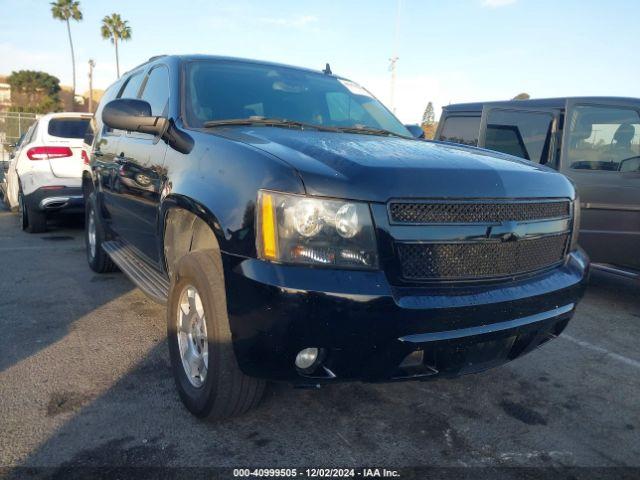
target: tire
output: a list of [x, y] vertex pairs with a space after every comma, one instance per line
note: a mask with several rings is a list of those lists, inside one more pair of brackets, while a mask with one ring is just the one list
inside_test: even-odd
[[[172, 371], [181, 400], [189, 411], [195, 416], [212, 420], [219, 420], [243, 414], [258, 405], [264, 393], [265, 381], [247, 376], [241, 372], [234, 352], [226, 305], [224, 281], [221, 260], [218, 252], [210, 250], [190, 253], [182, 257], [175, 269], [170, 288], [167, 309], [167, 329]], [[185, 300], [190, 288], [194, 289], [199, 296], [200, 302], [195, 301], [197, 318], [196, 323], [200, 322], [206, 327], [199, 337], [202, 341], [192, 343], [191, 337], [183, 336], [182, 342], [178, 336], [178, 324], [186, 306]], [[200, 375], [199, 382], [197, 377], [191, 376], [191, 381], [180, 350], [186, 344], [197, 344], [208, 352], [206, 375]], [[190, 301], [186, 307], [190, 315], [193, 311]]]
[[106, 239], [105, 231], [100, 217], [95, 194], [93, 193], [86, 199], [85, 212], [85, 244], [88, 264], [92, 270], [98, 273], [107, 273], [116, 271], [117, 267], [113, 261], [109, 256], [102, 248], [102, 244]]
[[23, 230], [32, 233], [41, 233], [45, 232], [47, 228], [46, 223], [46, 214], [38, 209], [29, 202], [20, 191], [19, 194], [19, 211], [21, 218], [21, 225]]

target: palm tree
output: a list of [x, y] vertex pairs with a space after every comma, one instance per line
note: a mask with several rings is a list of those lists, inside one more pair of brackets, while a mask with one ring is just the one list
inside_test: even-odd
[[75, 60], [74, 50], [70, 28], [70, 19], [77, 21], [82, 20], [83, 16], [79, 6], [79, 1], [71, 0], [58, 0], [55, 2], [51, 2], [51, 11], [53, 18], [66, 22], [67, 29], [71, 52], [72, 65], [73, 85], [73, 95], [72, 97], [74, 103], [75, 101], [76, 83]]
[[119, 67], [118, 46], [118, 40], [129, 40], [131, 37], [131, 28], [126, 20], [123, 20], [119, 14], [114, 13], [109, 16], [105, 16], [102, 21], [101, 32], [103, 39], [110, 39], [115, 46], [117, 74], [118, 78], [120, 77]]

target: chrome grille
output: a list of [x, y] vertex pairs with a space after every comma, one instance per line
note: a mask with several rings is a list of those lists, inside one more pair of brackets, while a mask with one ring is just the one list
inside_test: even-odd
[[519, 222], [566, 217], [570, 217], [570, 201], [561, 201], [525, 202], [490, 202], [486, 201], [460, 202], [392, 202], [389, 207], [390, 218], [393, 223], [428, 224], [435, 223], [497, 223], [507, 221], [514, 221]]
[[423, 281], [439, 279], [456, 280], [513, 276], [542, 269], [561, 262], [564, 258], [569, 234], [562, 234], [505, 242], [495, 240], [464, 243], [398, 243], [397, 248], [402, 274], [405, 279]]

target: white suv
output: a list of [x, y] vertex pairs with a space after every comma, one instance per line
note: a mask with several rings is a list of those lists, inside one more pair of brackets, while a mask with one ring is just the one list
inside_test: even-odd
[[82, 173], [84, 163], [88, 163], [87, 153], [83, 148], [83, 139], [92, 115], [77, 113], [52, 113], [43, 116], [30, 128], [7, 172], [7, 199], [10, 207], [19, 209], [23, 229], [33, 233], [46, 231], [46, 220], [49, 213], [64, 211], [73, 212], [81, 212], [84, 206], [82, 191]]

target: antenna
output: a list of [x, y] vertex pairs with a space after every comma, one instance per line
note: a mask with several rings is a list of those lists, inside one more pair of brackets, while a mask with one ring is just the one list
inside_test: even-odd
[[329, 63], [326, 63], [325, 69], [322, 72], [327, 75], [332, 75], [332, 73], [331, 68]]

